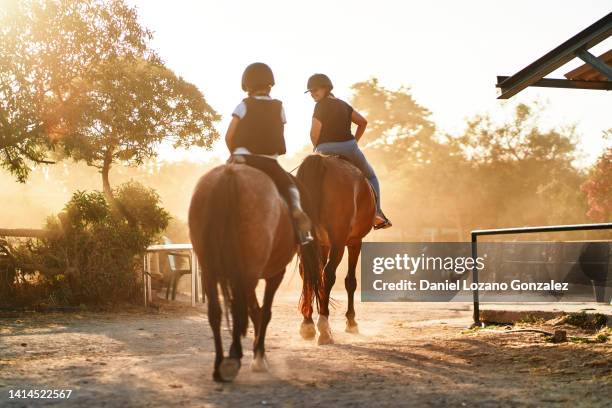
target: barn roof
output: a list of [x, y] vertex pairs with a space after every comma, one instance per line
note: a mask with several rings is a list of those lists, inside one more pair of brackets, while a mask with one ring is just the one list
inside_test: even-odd
[[[598, 57], [590, 53], [589, 49], [612, 36], [612, 12], [605, 16], [535, 61], [511, 76], [498, 76], [496, 86], [502, 90], [499, 99], [508, 99], [529, 86], [586, 89], [612, 90], [612, 49]], [[576, 57], [582, 59], [585, 64], [565, 74], [566, 79], [544, 77], [572, 60]]]

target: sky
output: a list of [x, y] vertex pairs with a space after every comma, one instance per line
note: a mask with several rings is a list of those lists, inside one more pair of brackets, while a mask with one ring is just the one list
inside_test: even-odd
[[[128, 4], [136, 5], [141, 23], [155, 33], [151, 45], [171, 69], [200, 89], [209, 103], [224, 118], [216, 125], [223, 136], [232, 111], [244, 96], [240, 86], [241, 73], [248, 64], [256, 61], [267, 62], [275, 72], [276, 84], [271, 95], [283, 101], [288, 121], [285, 132], [289, 153], [297, 151], [310, 142], [308, 137], [313, 101], [304, 91], [308, 76], [316, 72], [326, 73], [333, 80], [336, 97], [349, 99], [351, 84], [375, 77], [387, 88], [409, 87], [417, 102], [431, 110], [433, 119], [442, 133], [459, 134], [465, 126], [465, 120], [479, 113], [488, 113], [499, 120], [509, 115], [516, 103], [540, 101], [546, 108], [541, 120], [544, 127], [576, 125], [579, 133], [579, 148], [584, 151], [584, 160], [578, 165], [588, 165], [594, 161], [604, 146], [602, 132], [612, 127], [612, 93], [603, 91], [528, 88], [508, 101], [497, 100], [496, 76], [513, 74], [608, 13], [612, 8], [609, 0], [569, 1], [419, 1], [270, 1], [127, 0]], [[162, 147], [160, 157], [167, 160], [205, 160], [213, 156], [224, 157], [228, 154], [221, 140], [211, 154], [194, 149], [178, 152]], [[612, 47], [612, 37], [590, 50], [597, 56]], [[548, 77], [560, 77], [583, 62], [575, 60]]]

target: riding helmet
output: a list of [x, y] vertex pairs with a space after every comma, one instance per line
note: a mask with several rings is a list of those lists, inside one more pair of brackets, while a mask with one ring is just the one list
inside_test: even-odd
[[255, 89], [267, 86], [273, 86], [275, 83], [273, 72], [269, 66], [260, 62], [249, 64], [244, 71], [242, 78], [242, 88], [245, 92], [249, 89]]
[[333, 88], [333, 85], [329, 77], [324, 74], [318, 73], [311, 76], [308, 80], [307, 85], [307, 89], [306, 93], [313, 89], [325, 87], [329, 88], [330, 92]]

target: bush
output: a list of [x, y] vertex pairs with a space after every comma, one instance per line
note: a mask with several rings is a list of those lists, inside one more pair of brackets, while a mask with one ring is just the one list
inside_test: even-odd
[[[66, 305], [99, 304], [133, 299], [140, 294], [142, 255], [147, 246], [153, 243], [168, 224], [170, 216], [160, 205], [160, 199], [155, 191], [135, 182], [128, 182], [114, 190], [115, 199], [122, 212], [113, 210], [101, 192], [76, 192], [69, 201], [60, 215], [48, 219], [46, 227], [49, 233], [47, 237], [37, 242], [29, 242], [18, 247], [14, 250], [18, 264], [34, 266], [20, 269], [23, 277], [21, 284], [30, 286], [30, 292], [34, 291], [38, 297], [38, 302]], [[32, 296], [26, 296], [22, 287], [22, 298], [20, 303], [32, 301]], [[122, 216], [124, 210], [129, 217]]]

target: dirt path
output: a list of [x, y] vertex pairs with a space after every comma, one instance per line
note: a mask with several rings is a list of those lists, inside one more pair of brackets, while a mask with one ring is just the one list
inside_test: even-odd
[[[401, 406], [609, 406], [612, 402], [612, 348], [610, 342], [603, 344], [548, 343], [541, 335], [528, 333], [502, 335], [483, 332], [466, 332], [471, 313], [468, 304], [357, 304], [361, 334], [344, 334], [343, 303], [333, 313], [331, 321], [337, 344], [322, 347], [302, 340], [298, 333], [299, 321], [293, 297], [284, 297], [275, 304], [267, 344], [270, 374], [254, 374], [248, 369], [252, 353], [247, 353], [241, 372], [234, 384], [220, 385], [211, 381], [213, 346], [204, 309], [181, 308], [153, 313], [134, 312], [117, 314], [103, 313], [37, 314], [0, 318], [0, 406], [33, 406], [58, 405], [58, 400], [8, 400], [8, 389], [73, 389], [72, 397], [60, 405], [84, 407], [129, 406], [299, 406], [343, 407], [348, 406], [388, 407]], [[248, 351], [253, 337], [251, 329], [244, 345]]]

